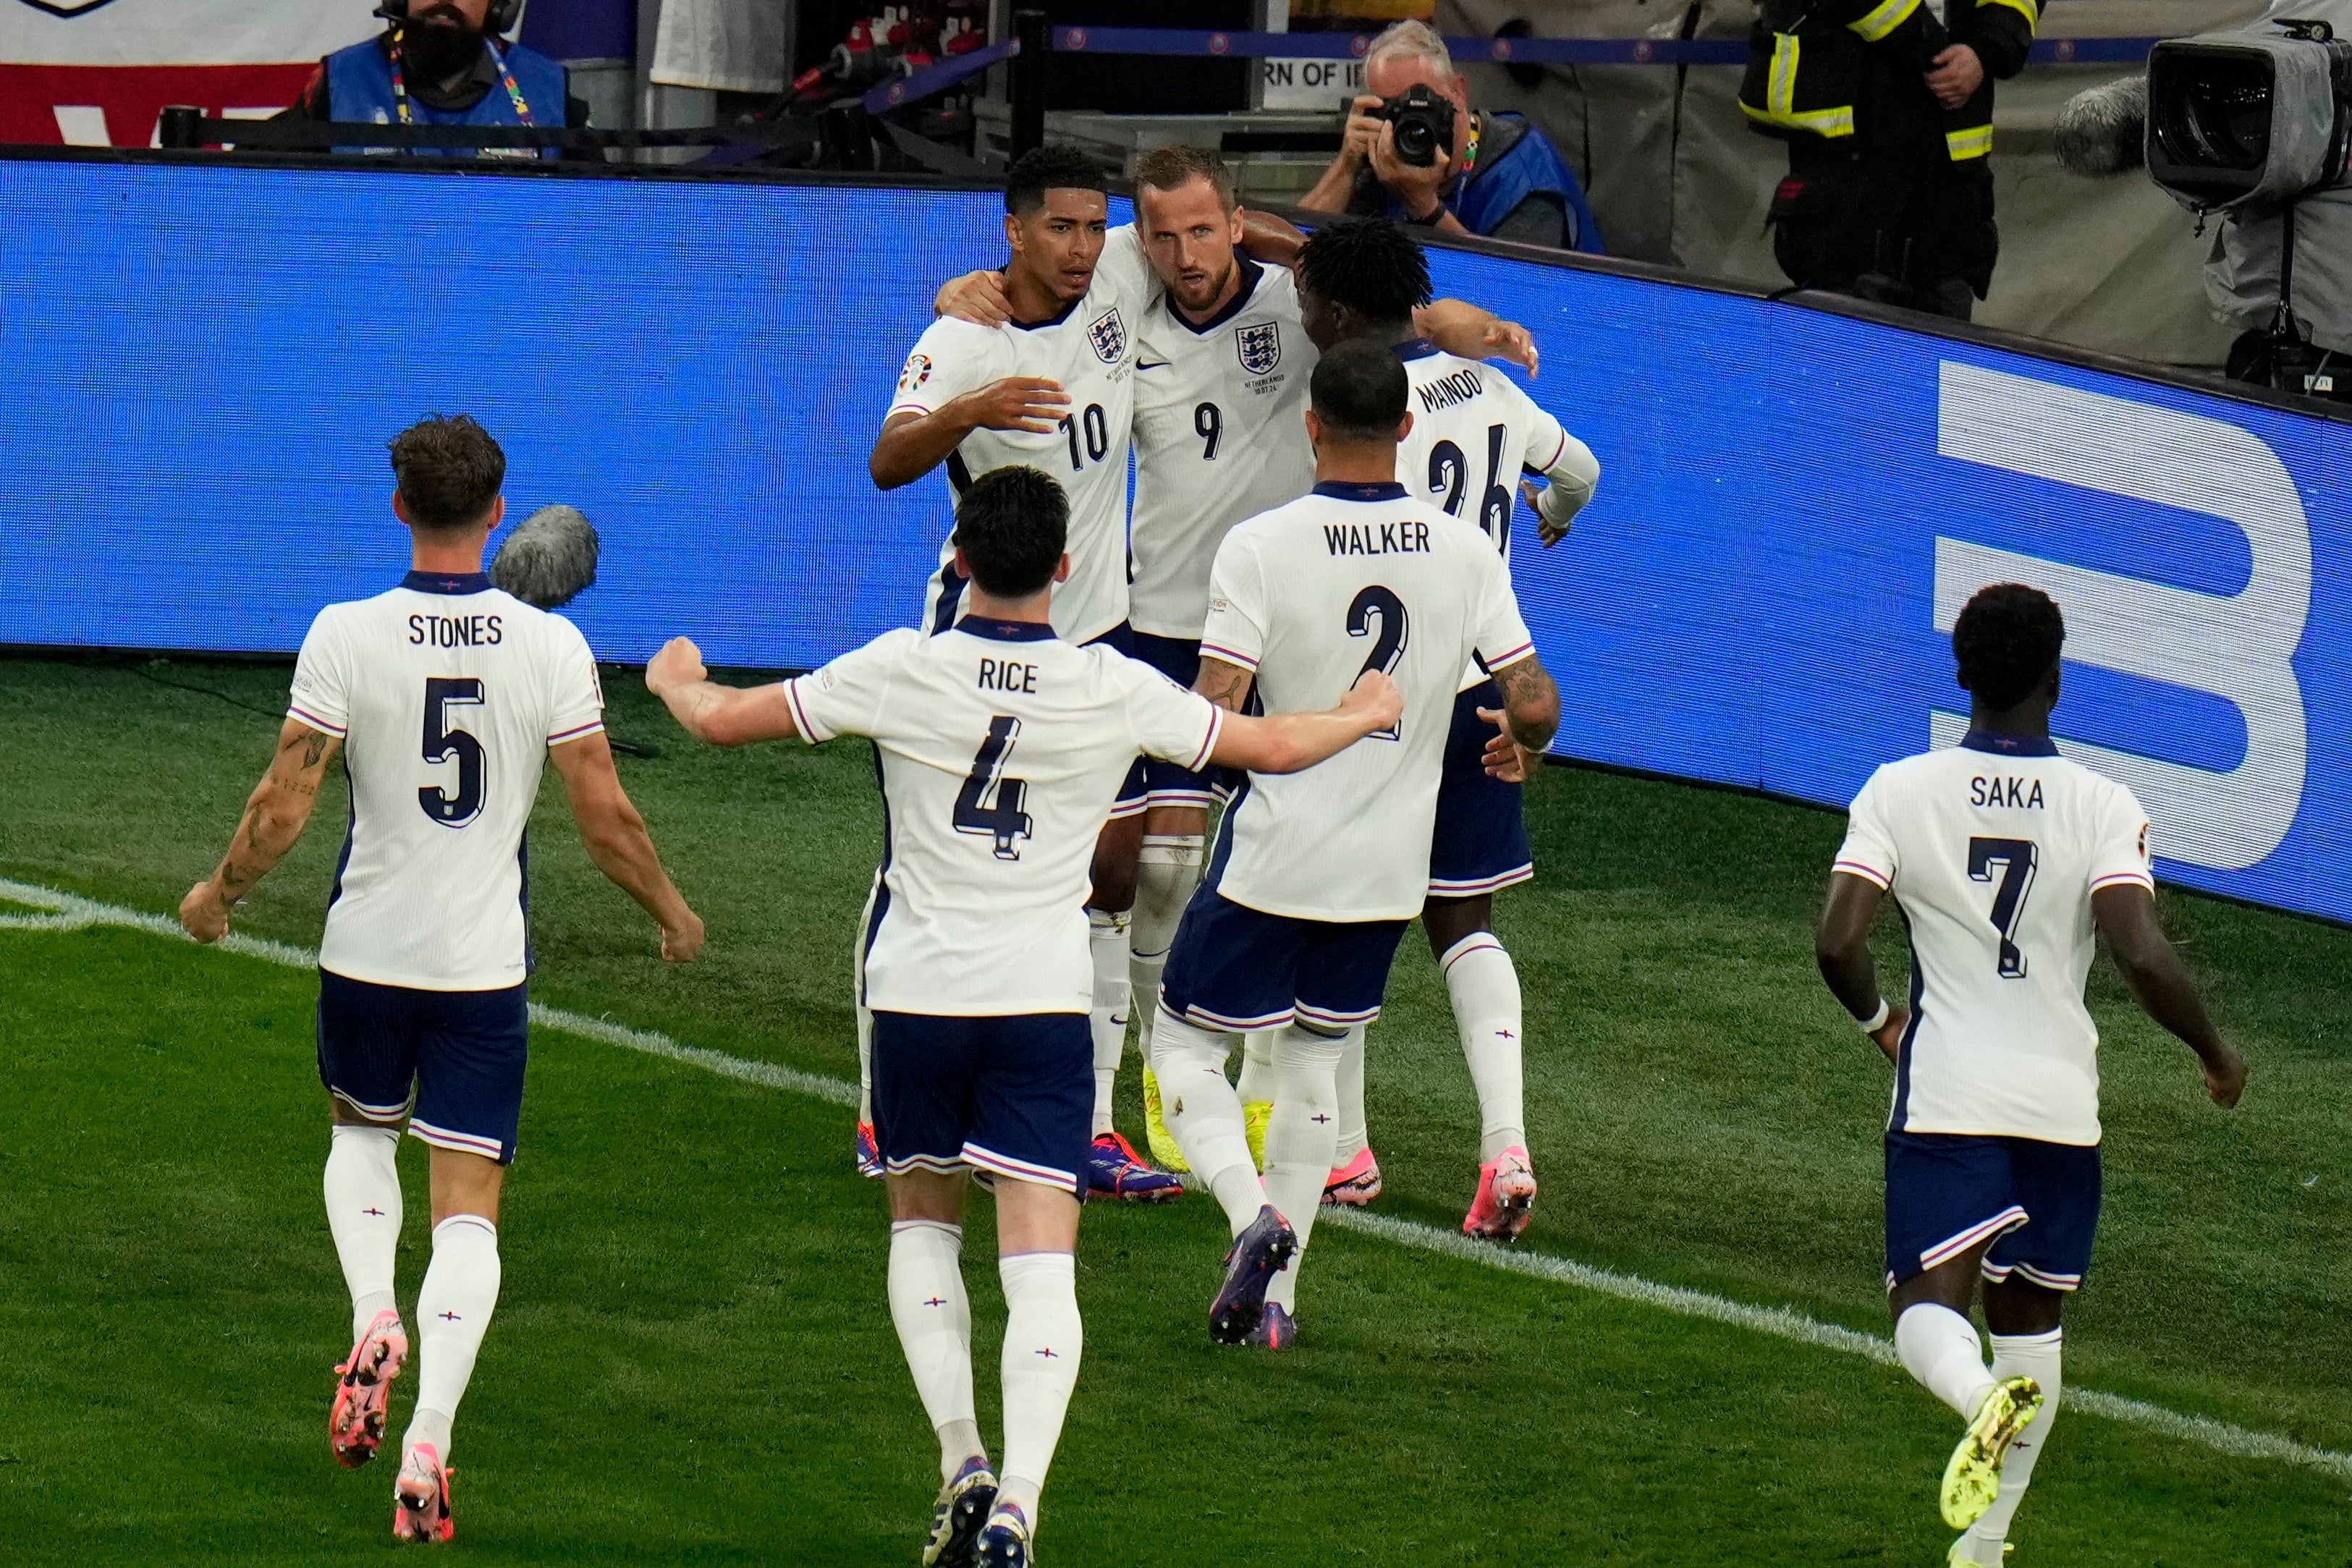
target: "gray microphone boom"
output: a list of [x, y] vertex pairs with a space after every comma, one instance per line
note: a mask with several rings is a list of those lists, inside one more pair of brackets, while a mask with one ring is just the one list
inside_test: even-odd
[[551, 611], [562, 606], [595, 582], [600, 538], [585, 516], [573, 507], [560, 504], [543, 507], [525, 519], [505, 540], [488, 570], [494, 585], [525, 602]]
[[2060, 164], [2071, 172], [2088, 176], [2100, 176], [2137, 169], [2144, 164], [2147, 94], [2147, 78], [2144, 71], [2077, 94], [2060, 110], [2053, 125], [2053, 148]]

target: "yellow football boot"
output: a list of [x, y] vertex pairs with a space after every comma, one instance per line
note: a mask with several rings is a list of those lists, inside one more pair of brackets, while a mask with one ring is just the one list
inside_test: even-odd
[[1273, 1107], [1271, 1103], [1255, 1103], [1244, 1104], [1246, 1139], [1254, 1164], [1262, 1175], [1265, 1167], [1265, 1143]]
[[1942, 1520], [1951, 1529], [1966, 1531], [1989, 1509], [1999, 1494], [2001, 1468], [2010, 1447], [2021, 1432], [2040, 1415], [2045, 1397], [2034, 1379], [2019, 1375], [1999, 1384], [1981, 1404], [1948, 1462], [1940, 1489], [1939, 1504]]
[[1177, 1174], [1189, 1174], [1191, 1169], [1176, 1139], [1167, 1127], [1163, 1119], [1160, 1091], [1155, 1071], [1147, 1064], [1142, 1072], [1146, 1122], [1147, 1145], [1153, 1161], [1165, 1170]]

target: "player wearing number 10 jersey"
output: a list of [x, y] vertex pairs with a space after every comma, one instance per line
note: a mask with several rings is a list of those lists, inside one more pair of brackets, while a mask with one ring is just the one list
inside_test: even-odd
[[664, 956], [689, 961], [703, 944], [702, 926], [672, 885], [613, 769], [593, 654], [574, 626], [493, 588], [480, 569], [484, 544], [503, 517], [504, 454], [478, 423], [460, 416], [427, 419], [393, 442], [396, 512], [413, 531], [413, 571], [389, 592], [322, 610], [302, 644], [276, 761], [252, 797], [226, 860], [183, 904], [182, 920], [201, 941], [225, 935], [231, 907], [292, 848], [305, 828], [328, 765], [340, 749], [350, 779], [351, 824], [329, 902], [320, 962], [318, 1059], [334, 1121], [323, 1183], [330, 1227], [352, 1295], [353, 1340], [331, 1409], [330, 1445], [347, 1468], [369, 1462], [382, 1440], [389, 1390], [410, 1349], [393, 1291], [404, 1200], [394, 1161], [403, 1126], [431, 1148], [432, 1256], [418, 1294], [420, 1387], [395, 1485], [394, 1534], [431, 1542], [452, 1538], [447, 1477], [451, 1426], [499, 1295], [498, 1214], [504, 1168], [515, 1156], [527, 1051], [528, 883], [522, 839], [546, 761], [555, 760], [592, 859], [660, 922]]
[[[1397, 691], [1383, 674], [1368, 678], [1328, 713], [1234, 716], [1110, 648], [1063, 642], [1048, 622], [1051, 586], [1068, 573], [1066, 503], [1053, 478], [1017, 465], [978, 477], [959, 498], [953, 566], [971, 584], [970, 612], [945, 633], [895, 631], [798, 680], [747, 690], [709, 684], [692, 644], [679, 638], [649, 666], [647, 681], [690, 732], [717, 743], [863, 735], [876, 742], [885, 799], [883, 886], [867, 926], [862, 998], [872, 1013], [872, 1095], [893, 1220], [887, 1297], [919, 1394], [939, 1439], [942, 1484], [924, 1561], [1021, 1568], [1080, 1361], [1083, 1333], [1075, 1294], [1074, 1250], [1089, 1147], [1094, 1082], [1087, 1017], [1094, 982], [1081, 902], [1114, 787], [1138, 753], [1282, 772], [1310, 767], [1398, 718]], [[975, 1426], [968, 1305], [960, 1262], [963, 1196], [973, 1170], [993, 1177], [1007, 1323], [1003, 1369], [1005, 1436], [1001, 1487]]]
[[[2084, 985], [2102, 934], [2127, 985], [2147, 1011], [2199, 1054], [2211, 1099], [2232, 1107], [2243, 1088], [2244, 1064], [2220, 1039], [2157, 918], [2146, 816], [2127, 789], [2060, 755], [2048, 729], [2059, 689], [2063, 626], [2056, 605], [2038, 590], [2009, 583], [1982, 590], [1964, 608], [1952, 631], [1960, 685], [1972, 694], [1971, 727], [1959, 746], [1881, 767], [1854, 800], [1819, 936], [1820, 966], [1834, 994], [1895, 1062], [1895, 1086], [1885, 1143], [1886, 1281], [1902, 1364], [1968, 1424], [1943, 1477], [1939, 1508], [1957, 1539], [1949, 1561], [2000, 1568], [2010, 1525], [2059, 1406], [2063, 1304], [2086, 1274], [2102, 1198], [2096, 1028], [2084, 1004]], [[1883, 894], [1900, 904], [1912, 946], [1910, 1004], [1899, 1009], [1880, 998], [1866, 935]], [[1980, 1281], [1994, 1355], [1989, 1368], [1968, 1315]]]

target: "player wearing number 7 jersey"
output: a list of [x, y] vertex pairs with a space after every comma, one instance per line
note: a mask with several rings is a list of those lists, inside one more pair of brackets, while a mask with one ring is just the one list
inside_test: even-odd
[[[2086, 1274], [2102, 1198], [2096, 1030], [2084, 992], [2100, 935], [2139, 1004], [2200, 1056], [2210, 1098], [2234, 1107], [2246, 1081], [2243, 1061], [2221, 1040], [2157, 917], [2146, 815], [2128, 789], [2062, 756], [2050, 736], [2064, 631], [2057, 605], [2034, 588], [2005, 583], [1976, 593], [1953, 627], [1959, 684], [1972, 694], [1971, 725], [1959, 746], [1881, 767], [1854, 800], [1818, 937], [1820, 967], [1833, 993], [1895, 1064], [1895, 1088], [1885, 1142], [1886, 1280], [1902, 1364], [1968, 1424], [1944, 1475], [1939, 1502], [1946, 1523], [1961, 1531], [1949, 1561], [2000, 1568], [2008, 1531], [2059, 1406], [2063, 1305]], [[1866, 936], [1885, 894], [1899, 903], [1911, 942], [1911, 1001], [1899, 1008], [1881, 999]], [[1980, 1282], [1994, 1356], [1989, 1368], [1968, 1314]]]
[[[872, 1103], [893, 1221], [887, 1296], [919, 1395], [940, 1439], [942, 1482], [924, 1563], [1025, 1564], [1038, 1500], [1079, 1368], [1082, 1337], [1072, 1259], [1093, 1129], [1092, 964], [1083, 906], [1094, 850], [1118, 781], [1139, 754], [1283, 774], [1310, 768], [1398, 719], [1398, 690], [1378, 671], [1336, 694], [1328, 711], [1252, 718], [1226, 713], [1114, 649], [1064, 642], [1049, 622], [1052, 585], [1067, 578], [1067, 501], [1052, 477], [1015, 465], [976, 478], [959, 497], [953, 566], [971, 583], [968, 612], [945, 633], [897, 630], [798, 679], [747, 690], [709, 683], [693, 643], [677, 639], [649, 665], [647, 682], [691, 733], [719, 745], [797, 737], [814, 744], [854, 734], [875, 741], [885, 797], [882, 883], [866, 926], [861, 1002], [871, 1010]], [[1004, 1443], [1001, 1486], [975, 1426], [968, 1308], [960, 1260], [962, 1207], [973, 1171], [992, 1177], [1007, 1321], [1003, 1355]]]
[[330, 1445], [347, 1468], [367, 1463], [381, 1443], [389, 1388], [410, 1348], [393, 1293], [404, 1198], [394, 1160], [403, 1127], [430, 1146], [433, 1253], [418, 1295], [420, 1387], [395, 1488], [394, 1534], [410, 1539], [449, 1541], [449, 1431], [499, 1294], [498, 1215], [504, 1167], [514, 1158], [527, 1055], [528, 889], [523, 835], [547, 760], [553, 758], [592, 859], [660, 922], [663, 956], [687, 962], [702, 947], [703, 928], [664, 873], [645, 826], [621, 788], [603, 729], [594, 658], [574, 626], [493, 588], [480, 568], [485, 542], [503, 517], [504, 453], [476, 422], [462, 416], [427, 418], [392, 443], [395, 512], [413, 532], [413, 570], [390, 592], [322, 610], [301, 646], [276, 760], [252, 796], [226, 859], [182, 904], [182, 922], [202, 942], [225, 936], [232, 906], [290, 851], [305, 829], [328, 765], [340, 749], [349, 777], [352, 821], [330, 899], [320, 959], [318, 1060], [334, 1120], [323, 1183], [330, 1226], [352, 1299], [353, 1341], [331, 1408]]

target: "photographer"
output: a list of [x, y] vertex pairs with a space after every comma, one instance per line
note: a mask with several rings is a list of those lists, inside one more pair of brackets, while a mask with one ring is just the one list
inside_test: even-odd
[[1578, 181], [1545, 134], [1518, 115], [1475, 111], [1442, 37], [1423, 22], [1403, 20], [1380, 33], [1365, 57], [1368, 94], [1354, 99], [1342, 150], [1299, 205], [1308, 211], [1395, 217], [1421, 226], [1601, 255], [1604, 246]]

